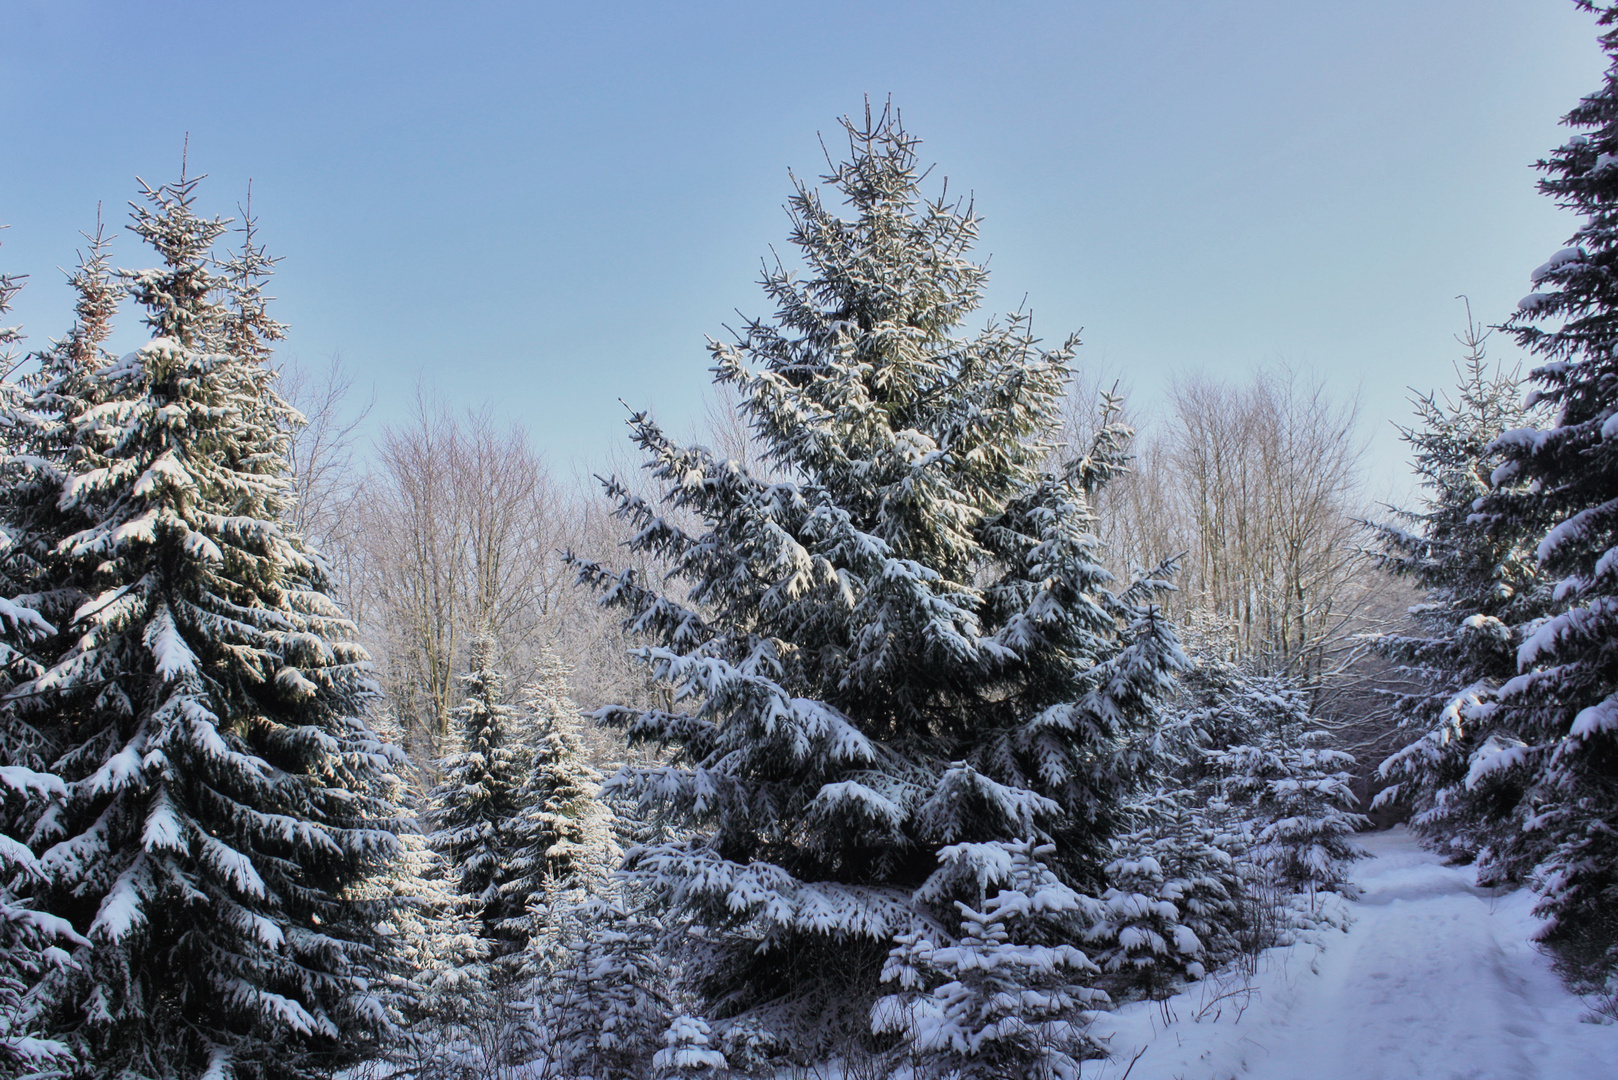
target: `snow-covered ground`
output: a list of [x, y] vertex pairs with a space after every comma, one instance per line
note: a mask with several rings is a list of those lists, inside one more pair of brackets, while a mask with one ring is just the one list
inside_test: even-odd
[[1100, 1017], [1094, 1029], [1113, 1049], [1112, 1061], [1086, 1063], [1083, 1080], [1171, 1080], [1541, 1080], [1618, 1080], [1618, 1026], [1589, 1023], [1586, 1003], [1564, 989], [1547, 960], [1529, 941], [1536, 926], [1527, 889], [1501, 895], [1474, 885], [1470, 868], [1445, 866], [1402, 828], [1359, 838], [1373, 856], [1355, 866], [1363, 898], [1346, 906], [1353, 921], [1348, 933], [1325, 933], [1323, 951], [1306, 944], [1271, 951], [1251, 984], [1233, 976], [1211, 981], [1165, 1003], [1136, 1003]]

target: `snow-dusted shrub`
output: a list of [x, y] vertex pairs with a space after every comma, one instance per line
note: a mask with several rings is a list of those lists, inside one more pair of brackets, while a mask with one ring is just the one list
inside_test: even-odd
[[[780, 1034], [768, 1028], [755, 1016], [726, 1024], [714, 1034], [731, 1070], [736, 1072], [769, 1076], [774, 1074], [780, 1062], [791, 1059], [790, 1048]], [[857, 1043], [860, 1033], [851, 1033], [850, 1043]]]
[[1086, 932], [1085, 940], [1097, 946], [1092, 956], [1108, 975], [1115, 994], [1140, 992], [1157, 998], [1185, 979], [1196, 980], [1237, 952], [1236, 936], [1241, 920], [1241, 881], [1234, 858], [1215, 839], [1189, 790], [1160, 790], [1131, 804], [1137, 828], [1114, 841], [1116, 857], [1106, 868], [1108, 885], [1097, 922]]
[[1098, 915], [1099, 904], [1064, 885], [1043, 862], [1052, 846], [1026, 842], [949, 847], [940, 852], [940, 861], [966, 864], [989, 875], [983, 884], [999, 888], [976, 904], [955, 901], [962, 924], [957, 939], [940, 944], [936, 929], [919, 929], [899, 937], [883, 969], [882, 981], [897, 984], [897, 992], [877, 1000], [872, 1012], [873, 1031], [898, 1037], [900, 1051], [918, 1075], [932, 1077], [982, 1077], [1075, 1078], [1080, 1061], [1098, 1051], [1086, 1033], [1090, 1011], [1109, 1000], [1093, 983], [1100, 970], [1074, 943]]
[[597, 896], [578, 905], [568, 920], [567, 954], [571, 960], [550, 974], [535, 977], [530, 994], [528, 1043], [530, 1060], [562, 1069], [565, 1076], [609, 1080], [643, 1080], [669, 1028], [671, 1014], [663, 928], [655, 918]]
[[1351, 809], [1359, 802], [1350, 788], [1352, 755], [1326, 747], [1330, 735], [1312, 726], [1305, 692], [1283, 678], [1253, 677], [1243, 680], [1231, 705], [1253, 717], [1249, 742], [1211, 751], [1205, 757], [1219, 771], [1222, 805], [1240, 821], [1236, 831], [1250, 843], [1252, 857], [1263, 867], [1268, 879], [1284, 889], [1311, 897], [1319, 890], [1350, 892], [1348, 864], [1364, 855], [1351, 836], [1369, 822]]
[[707, 1080], [729, 1072], [726, 1056], [710, 1045], [711, 1028], [704, 1019], [682, 1013], [674, 1016], [662, 1039], [664, 1045], [655, 1053], [652, 1064], [654, 1080]]
[[383, 884], [398, 904], [382, 931], [394, 941], [401, 965], [392, 977], [395, 990], [390, 1002], [396, 1031], [384, 1054], [393, 1073], [425, 1080], [451, 1080], [488, 1075], [499, 1063], [499, 1055], [489, 1056], [490, 1031], [508, 1021], [490, 974], [490, 949], [480, 922], [462, 900], [442, 855], [431, 849], [422, 834], [402, 835], [403, 856], [395, 872]]

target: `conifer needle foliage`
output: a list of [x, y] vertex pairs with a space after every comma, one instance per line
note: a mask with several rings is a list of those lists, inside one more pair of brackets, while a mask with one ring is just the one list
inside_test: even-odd
[[1091, 496], [1127, 462], [1128, 429], [1108, 422], [1090, 445], [1046, 467], [1077, 339], [1042, 349], [1023, 311], [964, 335], [960, 327], [978, 307], [987, 271], [969, 257], [979, 224], [970, 202], [923, 196], [916, 141], [889, 110], [844, 123], [850, 153], [817, 186], [796, 180], [788, 208], [802, 271], [770, 263], [761, 282], [777, 313], [710, 347], [716, 380], [735, 389], [773, 480], [698, 446], [679, 446], [645, 413], [630, 424], [663, 495], [661, 506], [609, 481], [620, 515], [638, 527], [631, 548], [667, 561], [683, 595], [635, 573], [579, 561], [579, 577], [625, 611], [628, 628], [654, 642], [640, 654], [676, 690], [673, 709], [606, 708], [597, 715], [637, 740], [676, 747], [672, 764], [623, 769], [609, 786], [687, 838], [644, 845], [627, 853], [628, 876], [677, 927], [703, 935], [688, 970], [712, 1021], [746, 1016], [786, 1032], [829, 1033], [834, 1017], [866, 1014], [892, 943], [921, 925], [959, 929], [958, 900], [978, 906], [995, 893], [1006, 844], [1033, 840], [1063, 882], [1082, 891], [1099, 883], [1121, 793], [1137, 764], [1123, 747], [1184, 658], [1169, 628], [1150, 607], [1158, 576], [1115, 590], [1091, 531]]
[[1493, 528], [1506, 533], [1524, 523], [1554, 523], [1541, 534], [1536, 553], [1540, 567], [1552, 578], [1553, 613], [1529, 627], [1515, 653], [1518, 673], [1499, 689], [1499, 705], [1521, 744], [1494, 758], [1489, 767], [1522, 793], [1515, 815], [1525, 823], [1504, 868], [1535, 880], [1543, 892], [1539, 911], [1550, 918], [1545, 934], [1565, 940], [1594, 936], [1615, 948], [1609, 959], [1618, 959], [1618, 824], [1618, 671], [1611, 660], [1618, 635], [1618, 278], [1618, 7], [1582, 1], [1578, 6], [1597, 13], [1609, 66], [1601, 87], [1583, 99], [1563, 120], [1575, 133], [1540, 164], [1540, 190], [1584, 219], [1571, 238], [1531, 275], [1534, 287], [1505, 328], [1541, 362], [1533, 371], [1534, 401], [1555, 411], [1550, 425], [1506, 431], [1493, 446], [1507, 457], [1490, 478], [1497, 491], [1480, 508]]
[[[400, 821], [386, 796], [395, 755], [359, 718], [374, 691], [354, 628], [330, 598], [321, 561], [284, 522], [292, 496], [284, 462], [295, 413], [277, 394], [265, 357], [282, 328], [267, 317], [260, 285], [272, 265], [248, 231], [242, 254], [222, 264], [213, 255], [228, 223], [195, 213], [196, 176], [145, 190], [131, 229], [159, 258], [156, 267], [108, 275], [100, 242], [77, 277], [80, 323], [8, 402], [3, 417], [16, 451], [7, 460], [6, 528], [13, 541], [9, 570], [22, 590], [12, 602], [34, 608], [49, 625], [45, 639], [23, 645], [34, 666], [4, 700], [4, 724], [37, 733], [40, 762], [62, 783], [61, 800], [34, 823], [30, 840], [42, 852], [36, 902], [86, 937], [57, 990], [51, 1023], [91, 1075], [308, 1077], [363, 1049], [387, 1024], [370, 979], [382, 964], [376, 931], [386, 906], [357, 898], [354, 888], [393, 858]], [[100, 351], [119, 289], [144, 308], [152, 339], [120, 360]]]

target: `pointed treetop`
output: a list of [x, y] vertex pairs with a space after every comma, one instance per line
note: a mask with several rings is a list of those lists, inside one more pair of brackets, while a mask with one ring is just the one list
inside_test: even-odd
[[265, 295], [264, 287], [280, 258], [267, 255], [264, 245], [256, 243], [257, 221], [251, 208], [251, 180], [245, 202], [239, 208], [242, 224], [236, 231], [242, 236], [241, 247], [220, 265], [231, 299], [231, 311], [227, 319], [225, 338], [228, 350], [236, 355], [261, 361], [268, 361], [273, 343], [284, 339], [286, 327], [268, 316], [268, 304], [275, 298]]
[[231, 218], [199, 218], [194, 209], [196, 188], [205, 175], [187, 177], [183, 161], [180, 180], [154, 187], [137, 177], [145, 202], [130, 202], [134, 223], [127, 226], [162, 256], [164, 268], [121, 272], [137, 302], [149, 309], [145, 321], [157, 337], [171, 337], [187, 347], [202, 347], [217, 325], [220, 313], [207, 299], [221, 284], [210, 270], [212, 245], [226, 230]]
[[89, 244], [88, 253], [80, 251], [77, 267], [68, 276], [68, 282], [77, 294], [74, 325], [47, 362], [71, 370], [81, 370], [96, 365], [104, 358], [99, 346], [111, 335], [113, 317], [127, 290], [117, 281], [108, 260], [111, 238], [106, 231], [102, 216], [102, 206], [98, 203], [94, 233], [80, 233]]

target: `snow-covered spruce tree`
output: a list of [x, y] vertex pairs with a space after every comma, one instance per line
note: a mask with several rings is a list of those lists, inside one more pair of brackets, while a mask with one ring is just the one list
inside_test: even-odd
[[1538, 401], [1555, 411], [1548, 428], [1507, 431], [1494, 444], [1507, 458], [1492, 477], [1498, 489], [1481, 509], [1495, 528], [1510, 531], [1521, 522], [1553, 522], [1536, 549], [1540, 565], [1555, 581], [1556, 613], [1529, 630], [1516, 655], [1520, 673], [1499, 689], [1499, 706], [1509, 717], [1502, 721], [1523, 743], [1494, 756], [1491, 767], [1512, 769], [1521, 778], [1524, 827], [1509, 850], [1494, 855], [1502, 876], [1534, 877], [1542, 893], [1538, 911], [1549, 919], [1543, 934], [1589, 956], [1613, 948], [1608, 962], [1618, 962], [1618, 671], [1610, 661], [1618, 632], [1618, 281], [1613, 272], [1618, 265], [1618, 7], [1581, 0], [1578, 6], [1598, 14], [1609, 65], [1601, 88], [1582, 99], [1563, 121], [1577, 132], [1541, 163], [1540, 190], [1585, 219], [1570, 241], [1531, 275], [1535, 288], [1505, 326], [1542, 363], [1531, 373]]
[[403, 857], [386, 884], [397, 909], [384, 928], [394, 941], [402, 964], [393, 982], [392, 1017], [399, 1032], [387, 1045], [385, 1059], [395, 1074], [432, 1079], [489, 1076], [499, 1062], [506, 1025], [489, 971], [490, 944], [482, 935], [482, 923], [467, 910], [443, 859], [418, 832], [402, 835]]
[[627, 611], [627, 628], [654, 640], [641, 654], [675, 690], [674, 710], [609, 707], [596, 714], [636, 740], [676, 747], [671, 764], [623, 769], [609, 784], [692, 839], [644, 846], [626, 856], [626, 870], [676, 926], [703, 928], [686, 973], [710, 1021], [764, 1022], [808, 1053], [860, 1026], [890, 946], [922, 917], [959, 922], [952, 899], [981, 903], [979, 871], [936, 856], [944, 846], [1040, 839], [1060, 880], [1081, 891], [1099, 885], [1121, 796], [1136, 762], [1119, 750], [1185, 659], [1167, 625], [1149, 609], [1155, 578], [1112, 593], [1091, 527], [1090, 497], [1126, 460], [1127, 429], [1106, 422], [1086, 452], [1044, 471], [1076, 341], [1041, 351], [1023, 312], [968, 337], [954, 335], [979, 302], [986, 271], [967, 257], [978, 223], [969, 205], [921, 198], [915, 141], [890, 112], [847, 127], [851, 156], [825, 179], [852, 211], [843, 218], [802, 182], [788, 205], [805, 275], [774, 265], [762, 280], [778, 311], [773, 321], [750, 321], [737, 342], [711, 344], [716, 379], [734, 389], [775, 480], [768, 482], [700, 447], [679, 447], [645, 414], [630, 421], [665, 496], [662, 509], [612, 482], [620, 513], [638, 527], [631, 548], [667, 560], [690, 592], [664, 596], [638, 574], [580, 562], [580, 578]]
[[[0, 1073], [51, 1078], [65, 1073], [72, 1063], [72, 1051], [63, 1040], [42, 1037], [41, 1015], [48, 1010], [46, 977], [58, 974], [68, 956], [60, 947], [86, 943], [66, 921], [36, 909], [29, 899], [44, 880], [39, 861], [27, 843], [42, 815], [59, 807], [65, 790], [60, 778], [45, 770], [45, 742], [37, 730], [11, 713], [0, 713]], [[6, 690], [41, 670], [30, 654], [34, 645], [55, 632], [37, 613], [38, 599], [24, 593], [37, 571], [20, 529], [0, 527], [0, 680]], [[0, 326], [0, 369], [10, 373], [18, 362], [15, 346], [22, 338], [20, 328]], [[0, 274], [0, 319], [5, 315], [22, 279]], [[2, 383], [0, 393], [15, 398], [15, 384]]]
[[[84, 391], [91, 373], [114, 359], [101, 346], [111, 331], [111, 319], [125, 292], [108, 265], [108, 239], [99, 221], [94, 234], [84, 234], [90, 246], [67, 281], [77, 295], [74, 325], [67, 334], [32, 356], [38, 367], [19, 380], [0, 383], [7, 407], [0, 414], [0, 435], [12, 457], [58, 461], [67, 453], [72, 437], [70, 425], [62, 420], [90, 407]], [[53, 472], [6, 463], [0, 485], [0, 529], [4, 536], [0, 560], [0, 585], [6, 598], [16, 598], [16, 611], [8, 613], [8, 632], [0, 635], [0, 662], [13, 681], [38, 673], [38, 663], [18, 648], [68, 617], [80, 598], [75, 592], [50, 589], [41, 567], [64, 532]], [[16, 360], [3, 354], [8, 343], [17, 339], [16, 331], [0, 328], [0, 367], [10, 370]], [[0, 312], [16, 286], [0, 279]], [[20, 739], [38, 748], [38, 734], [29, 730]], [[14, 714], [0, 723], [18, 724]], [[18, 763], [41, 765], [37, 757]], [[32, 611], [41, 618], [30, 621], [25, 612]]]
[[1462, 342], [1469, 348], [1454, 401], [1431, 394], [1415, 399], [1418, 425], [1402, 431], [1424, 491], [1422, 509], [1395, 512], [1392, 521], [1373, 526], [1381, 566], [1424, 590], [1424, 600], [1412, 609], [1415, 631], [1381, 635], [1374, 644], [1415, 686], [1392, 695], [1394, 712], [1411, 741], [1380, 764], [1379, 775], [1395, 782], [1378, 795], [1377, 805], [1398, 801], [1413, 809], [1412, 826], [1434, 847], [1462, 860], [1478, 859], [1481, 880], [1498, 881], [1497, 854], [1514, 848], [1512, 837], [1523, 829], [1523, 773], [1515, 768], [1496, 768], [1524, 744], [1513, 726], [1513, 713], [1496, 706], [1497, 689], [1517, 673], [1517, 653], [1526, 631], [1551, 610], [1551, 582], [1538, 568], [1534, 550], [1544, 523], [1529, 516], [1490, 519], [1475, 509], [1491, 491], [1490, 476], [1501, 458], [1490, 446], [1503, 433], [1521, 428], [1543, 413], [1524, 406], [1522, 387], [1513, 375], [1487, 369], [1482, 331], [1470, 323]]
[[[385, 900], [390, 908], [387, 920], [377, 928], [387, 939], [399, 963], [385, 974], [383, 998], [395, 1031], [384, 1048], [383, 1059], [392, 1075], [433, 1080], [486, 1074], [481, 1046], [474, 1050], [468, 1032], [482, 1032], [487, 1018], [499, 1011], [491, 992], [488, 968], [489, 946], [481, 934], [482, 925], [460, 897], [446, 861], [418, 828], [400, 833], [400, 853], [385, 875], [374, 876], [357, 891], [371, 898]], [[397, 744], [400, 728], [390, 713], [379, 712], [371, 719], [374, 731], [391, 743]], [[390, 796], [407, 809], [414, 809], [414, 799], [404, 778], [397, 773], [388, 777]]]
[[393, 752], [358, 719], [372, 688], [352, 626], [328, 597], [320, 564], [281, 522], [291, 496], [285, 475], [286, 427], [295, 420], [263, 363], [228, 351], [229, 310], [210, 253], [226, 224], [193, 211], [196, 177], [146, 191], [131, 228], [162, 257], [161, 267], [122, 275], [154, 333], [149, 344], [122, 359], [23, 389], [5, 419], [58, 451], [11, 456], [6, 522], [21, 522], [40, 553], [37, 592], [64, 599], [53, 638], [39, 648], [45, 669], [5, 698], [4, 714], [41, 732], [65, 787], [64, 805], [34, 831], [48, 881], [37, 902], [87, 936], [50, 1021], [72, 1042], [86, 1076], [196, 1077], [209, 1070], [243, 1079], [315, 1076], [360, 1053], [387, 1025], [372, 981], [385, 961], [377, 931], [389, 905], [355, 896], [356, 887], [394, 858], [399, 820], [384, 792]]
[[531, 904], [544, 902], [547, 893], [580, 889], [599, 893], [618, 856], [612, 840], [610, 815], [598, 799], [600, 777], [586, 762], [584, 745], [578, 733], [582, 720], [571, 698], [567, 665], [549, 648], [542, 655], [535, 681], [524, 689], [522, 723], [526, 774], [516, 796], [517, 809], [510, 826], [508, 875], [501, 887], [501, 898], [509, 919], [504, 929], [516, 940], [527, 940]]
[[1099, 970], [1074, 943], [1100, 915], [1100, 904], [1067, 888], [1042, 861], [1053, 847], [1026, 841], [985, 845], [953, 845], [940, 851], [941, 862], [959, 864], [970, 873], [988, 873], [987, 884], [1001, 886], [976, 904], [955, 900], [962, 921], [958, 940], [940, 947], [922, 930], [900, 936], [881, 974], [898, 992], [877, 1000], [871, 1017], [874, 1031], [900, 1036], [899, 1048], [918, 1075], [957, 1078], [1017, 1077], [1038, 1080], [1077, 1077], [1078, 1062], [1099, 1052], [1087, 1035], [1085, 1010], [1108, 1001], [1107, 993], [1088, 985]]
[[1136, 827], [1115, 840], [1115, 858], [1107, 866], [1109, 886], [1103, 895], [1101, 916], [1083, 935], [1097, 964], [1111, 977], [1106, 981], [1114, 998], [1139, 992], [1153, 998], [1164, 996], [1183, 980], [1200, 978], [1235, 953], [1242, 885], [1233, 856], [1217, 843], [1190, 788], [1161, 789], [1131, 802], [1131, 817]]
[[463, 702], [450, 713], [450, 752], [440, 761], [440, 779], [431, 794], [432, 846], [446, 857], [458, 891], [483, 925], [482, 934], [497, 955], [505, 955], [522, 942], [506, 929], [514, 913], [501, 893], [511, 871], [512, 826], [518, 810], [517, 793], [521, 783], [518, 756], [511, 744], [512, 711], [503, 701], [502, 677], [494, 667], [494, 641], [482, 635], [472, 645], [469, 671], [460, 678], [466, 690]]
[[643, 1080], [671, 1020], [669, 970], [662, 944], [665, 929], [655, 917], [633, 909], [619, 900], [596, 896], [559, 914], [570, 962], [536, 978], [528, 1025], [529, 1057], [562, 1069], [562, 1075], [605, 1080]]
[[1252, 742], [1209, 752], [1208, 759], [1222, 773], [1221, 794], [1226, 805], [1249, 824], [1254, 854], [1275, 884], [1312, 900], [1319, 891], [1349, 892], [1348, 865], [1365, 854], [1351, 838], [1368, 821], [1351, 810], [1358, 802], [1350, 787], [1353, 755], [1326, 747], [1328, 734], [1313, 726], [1305, 691], [1284, 677], [1251, 677], [1243, 680], [1233, 697], [1232, 708], [1252, 716]]

